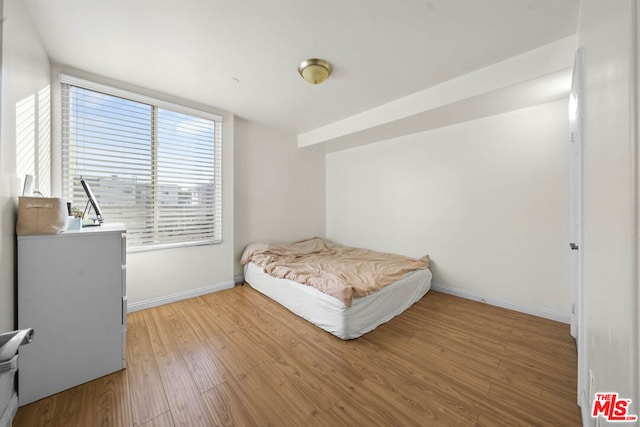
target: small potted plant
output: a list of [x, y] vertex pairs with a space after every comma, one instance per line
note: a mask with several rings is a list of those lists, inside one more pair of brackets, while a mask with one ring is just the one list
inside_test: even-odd
[[83, 216], [83, 211], [77, 207], [72, 207], [71, 211], [71, 215], [75, 218], [82, 218]]

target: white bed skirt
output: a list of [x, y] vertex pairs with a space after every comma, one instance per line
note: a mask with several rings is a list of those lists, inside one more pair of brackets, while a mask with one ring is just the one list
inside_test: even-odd
[[297, 315], [344, 340], [356, 338], [370, 331], [401, 313], [425, 295], [431, 287], [432, 274], [429, 269], [419, 270], [408, 275], [402, 279], [368, 296], [354, 299], [352, 306], [348, 307], [341, 301], [312, 287], [294, 281], [272, 277], [255, 264], [249, 262], [244, 269], [244, 280], [255, 289], [279, 303]]

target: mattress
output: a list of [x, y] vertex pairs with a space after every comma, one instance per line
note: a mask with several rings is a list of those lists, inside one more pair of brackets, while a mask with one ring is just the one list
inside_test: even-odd
[[244, 280], [253, 288], [274, 300], [294, 313], [330, 333], [344, 340], [357, 338], [398, 315], [424, 296], [430, 290], [432, 275], [429, 269], [418, 270], [370, 295], [354, 299], [351, 307], [347, 307], [343, 302], [312, 287], [286, 279], [275, 278], [264, 272], [262, 268], [250, 262], [244, 268]]

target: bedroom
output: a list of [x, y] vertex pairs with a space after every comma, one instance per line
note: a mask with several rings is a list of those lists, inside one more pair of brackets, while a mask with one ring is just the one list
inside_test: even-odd
[[[435, 284], [463, 294], [566, 321], [571, 311], [568, 242], [568, 170], [566, 101], [555, 99], [497, 109], [493, 115], [474, 117], [473, 104], [458, 103], [449, 112], [436, 105], [387, 105], [388, 111], [365, 111], [360, 119], [375, 123], [363, 131], [348, 120], [314, 132], [322, 123], [293, 132], [236, 115], [252, 77], [240, 75], [235, 94], [225, 106], [223, 200], [225, 242], [213, 247], [136, 253], [129, 256], [128, 293], [131, 311], [232, 286], [236, 276], [242, 273], [238, 260], [242, 249], [250, 242], [260, 240], [288, 241], [318, 235], [350, 244], [418, 256], [430, 253], [434, 261]], [[586, 330], [589, 335], [588, 362], [597, 390], [614, 390], [637, 402], [638, 348], [635, 224], [633, 166], [627, 162], [635, 153], [634, 119], [628, 117], [629, 95], [637, 83], [628, 83], [634, 45], [629, 39], [635, 34], [635, 2], [573, 1], [567, 32], [465, 72], [463, 81], [441, 88], [445, 96], [486, 100], [482, 94], [571, 67], [576, 46], [591, 47], [587, 70], [598, 70], [609, 61], [619, 65], [620, 78], [596, 74], [586, 114], [599, 118], [586, 127], [586, 210], [585, 239], [593, 245], [585, 253]], [[126, 90], [152, 86], [155, 74], [134, 81], [120, 70], [105, 71], [97, 55], [87, 55], [84, 64], [64, 68], [51, 59], [62, 52], [47, 52], [29, 8], [16, 1], [4, 1], [2, 147], [0, 154], [2, 206], [0, 300], [0, 331], [14, 328], [14, 205], [20, 187], [16, 157], [16, 103], [51, 88], [51, 122], [52, 192], [57, 184], [56, 95], [57, 73], [64, 72], [113, 84], [124, 80]], [[375, 113], [389, 114], [408, 107], [420, 123], [399, 120], [393, 125], [377, 127]], [[181, 78], [189, 71], [184, 61], [166, 63], [160, 54], [144, 59], [154, 67], [167, 67], [170, 74]], [[340, 63], [327, 55], [337, 69], [329, 81], [317, 87], [295, 86], [319, 96], [340, 82]], [[535, 47], [547, 59], [557, 52], [559, 68], [547, 68], [553, 61], [517, 64], [536, 57]], [[295, 73], [298, 59], [274, 74], [293, 72], [293, 84], [304, 83]], [[491, 86], [480, 70], [493, 66], [493, 74], [502, 86]], [[326, 151], [297, 147], [302, 143], [320, 141]], [[372, 142], [379, 141], [370, 135], [377, 131], [385, 140], [361, 146], [359, 138]], [[353, 149], [337, 150], [331, 144], [353, 144]], [[213, 94], [208, 105], [222, 107]], [[383, 72], [398, 65], [379, 64]], [[356, 203], [349, 194], [364, 194]], [[257, 50], [259, 59], [270, 50]], [[325, 55], [314, 50], [303, 55]], [[224, 75], [230, 85], [235, 75]], [[385, 102], [401, 97], [393, 94]]]

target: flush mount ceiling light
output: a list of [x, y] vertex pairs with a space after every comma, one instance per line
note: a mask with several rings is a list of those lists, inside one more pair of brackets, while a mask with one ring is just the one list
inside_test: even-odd
[[325, 81], [329, 77], [332, 72], [332, 65], [328, 62], [324, 60], [315, 58], [313, 58], [302, 61], [298, 67], [298, 71], [304, 80], [312, 84], [319, 84]]

